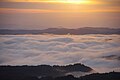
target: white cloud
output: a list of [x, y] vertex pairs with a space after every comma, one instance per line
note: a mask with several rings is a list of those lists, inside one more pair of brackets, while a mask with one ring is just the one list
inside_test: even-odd
[[102, 56], [106, 56], [113, 55], [120, 56], [119, 54], [120, 50], [120, 40], [119, 35], [0, 35], [0, 63], [1, 65], [6, 64], [18, 65], [25, 64], [35, 65], [44, 64], [50, 64], [52, 65], [56, 64], [65, 65], [63, 64], [77, 63], [79, 62], [91, 67], [97, 71], [110, 71], [116, 69], [120, 67], [120, 65], [118, 65], [119, 61], [120, 60], [112, 59], [114, 60], [109, 60], [102, 58]]

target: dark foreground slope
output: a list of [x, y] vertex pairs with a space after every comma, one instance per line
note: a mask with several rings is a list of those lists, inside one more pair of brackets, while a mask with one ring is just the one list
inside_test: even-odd
[[[0, 66], [0, 80], [26, 80], [24, 79], [28, 80], [32, 80], [30, 79], [34, 80], [34, 79], [36, 80], [37, 78], [50, 76], [53, 77], [65, 76], [67, 74], [65, 73], [76, 72], [83, 72], [88, 73], [86, 72], [91, 72], [93, 69], [82, 64], [78, 63], [73, 65], [59, 66], [57, 65], [53, 66], [47, 65], [31, 66], [26, 66], [28, 65], [24, 66]], [[26, 79], [27, 78], [29, 79]]]
[[96, 73], [84, 76], [82, 76], [78, 78], [75, 77], [71, 75], [58, 77], [49, 77], [51, 76], [47, 77], [43, 77], [39, 78], [35, 76], [27, 76], [23, 75], [13, 76], [5, 76], [7, 77], [3, 76], [0, 75], [0, 80], [120, 80], [120, 72], [112, 72], [108, 73], [100, 73], [102, 74]]
[[66, 73], [75, 72], [91, 72], [93, 69], [82, 64], [78, 63], [73, 65], [59, 66], [58, 65], [52, 66], [47, 65], [31, 66], [26, 66], [28, 65], [24, 66], [0, 66], [0, 80], [120, 80], [120, 72], [116, 72], [104, 73], [95, 73], [79, 77], [77, 77], [77, 78], [72, 75], [66, 75]]
[[[71, 75], [60, 77], [55, 78], [49, 77], [45, 77], [40, 79], [41, 80], [120, 80], [120, 72], [111, 72], [109, 73], [105, 73], [99, 74], [99, 73], [87, 75], [79, 78], [75, 78], [75, 77]], [[38, 79], [38, 80], [39, 80], [39, 79]]]

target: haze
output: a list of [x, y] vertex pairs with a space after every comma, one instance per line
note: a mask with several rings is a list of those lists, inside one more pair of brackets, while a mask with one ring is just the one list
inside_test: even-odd
[[120, 18], [120, 14], [119, 16], [120, 11], [119, 0], [86, 0], [82, 1], [64, 0], [1, 0], [0, 3], [0, 29], [36, 29], [53, 28], [51, 27], [58, 28], [71, 28], [90, 27], [102, 27], [115, 28], [119, 28], [120, 22], [119, 24]]

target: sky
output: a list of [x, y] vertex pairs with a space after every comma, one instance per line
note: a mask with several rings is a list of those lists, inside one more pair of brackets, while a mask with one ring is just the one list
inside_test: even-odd
[[120, 0], [0, 0], [0, 29], [37, 29], [56, 28], [72, 28], [91, 27], [101, 27], [116, 28], [120, 28], [120, 22], [119, 24], [120, 18], [120, 14], [119, 16], [120, 10], [120, 4], [119, 6]]

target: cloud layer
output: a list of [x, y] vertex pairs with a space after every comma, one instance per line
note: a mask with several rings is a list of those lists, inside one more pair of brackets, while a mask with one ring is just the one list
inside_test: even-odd
[[120, 67], [119, 63], [120, 59], [120, 36], [118, 35], [0, 35], [0, 65], [21, 65], [26, 64], [31, 65], [48, 64], [52, 65], [57, 64], [61, 65], [75, 63], [82, 63], [91, 67], [97, 71], [102, 72], [107, 71], [118, 70]]

